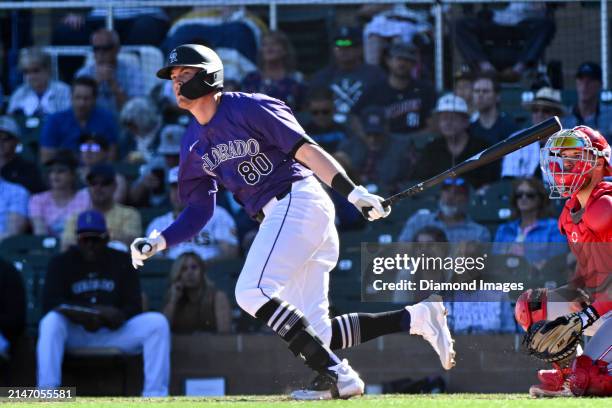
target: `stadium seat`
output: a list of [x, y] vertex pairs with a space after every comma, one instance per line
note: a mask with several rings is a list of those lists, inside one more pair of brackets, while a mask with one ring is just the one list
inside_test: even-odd
[[168, 207], [152, 207], [150, 208], [139, 208], [138, 210], [140, 214], [143, 230], [146, 230], [151, 221], [155, 218], [165, 214], [172, 210]]
[[139, 270], [141, 286], [142, 291], [145, 293], [148, 301], [149, 310], [154, 310], [159, 311], [163, 307], [164, 299], [170, 284], [170, 274], [172, 265], [174, 261], [170, 259], [157, 258], [153, 258], [144, 263], [144, 266]]
[[52, 255], [58, 253], [60, 248], [60, 244], [59, 239], [51, 236], [44, 236], [23, 234], [8, 237], [0, 242], [0, 252], [4, 255], [13, 257], [17, 256], [36, 255]]

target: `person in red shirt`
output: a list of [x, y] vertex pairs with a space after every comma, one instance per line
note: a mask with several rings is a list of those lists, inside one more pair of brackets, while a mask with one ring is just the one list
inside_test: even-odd
[[[612, 377], [610, 373], [612, 358], [612, 302], [610, 296], [612, 285], [612, 183], [604, 180], [605, 176], [612, 176], [612, 167], [610, 163], [611, 149], [607, 141], [598, 131], [585, 126], [578, 126], [571, 129], [562, 130], [551, 137], [541, 151], [541, 165], [545, 178], [551, 189], [551, 198], [568, 198], [559, 219], [560, 232], [567, 237], [569, 246], [577, 260], [576, 271], [565, 289], [579, 291], [584, 294], [582, 302], [553, 303], [554, 296], [546, 298], [546, 291], [528, 291], [517, 302], [516, 316], [521, 325], [528, 328], [532, 320], [546, 318], [550, 328], [567, 323], [570, 317], [578, 315], [582, 322], [583, 331], [590, 328], [585, 334], [594, 333], [583, 354], [575, 359], [569, 368], [556, 367], [552, 370], [540, 370], [538, 377], [542, 383], [530, 387], [530, 395], [537, 397], [544, 396], [574, 396], [589, 395], [612, 396]], [[534, 299], [542, 308], [533, 307]], [[531, 301], [532, 305], [524, 306]]]

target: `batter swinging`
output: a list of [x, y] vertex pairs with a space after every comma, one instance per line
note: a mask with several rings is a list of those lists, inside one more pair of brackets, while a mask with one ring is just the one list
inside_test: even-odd
[[[371, 221], [388, 216], [391, 209], [382, 207], [382, 197], [371, 194], [362, 186], [355, 186], [338, 163], [306, 135], [288, 107], [280, 101], [261, 94], [223, 92], [223, 65], [215, 51], [200, 45], [187, 44], [178, 47], [169, 54], [168, 65], [157, 72], [158, 77], [172, 80], [178, 106], [191, 112], [194, 118], [181, 142], [179, 181], [179, 193], [186, 207], [177, 219], [157, 237], [138, 238], [131, 244], [132, 263], [136, 268], [156, 252], [190, 238], [204, 227], [213, 212], [218, 182], [233, 193], [249, 215], [262, 223], [249, 252], [235, 289], [237, 304], [249, 314], [264, 322], [286, 342], [290, 350], [319, 374], [307, 389], [292, 393], [295, 399], [320, 399], [347, 398], [364, 393], [364, 383], [346, 360], [341, 361], [331, 350], [350, 347], [385, 334], [403, 331], [423, 336], [437, 352], [444, 368], [449, 370], [454, 364], [453, 341], [447, 326], [445, 310], [439, 297], [395, 311], [375, 314], [353, 313], [330, 319], [328, 297], [329, 273], [334, 267], [340, 254], [333, 204], [314, 175], [343, 195], [360, 210], [367, 209], [367, 219]], [[152, 250], [142, 253], [139, 249], [146, 245]]]

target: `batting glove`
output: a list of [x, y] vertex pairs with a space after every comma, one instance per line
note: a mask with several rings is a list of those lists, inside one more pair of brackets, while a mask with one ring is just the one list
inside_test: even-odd
[[356, 186], [347, 197], [348, 201], [352, 203], [362, 214], [369, 221], [373, 221], [378, 219], [387, 217], [391, 211], [391, 206], [384, 207], [382, 206], [383, 198], [377, 195], [372, 194], [367, 191], [365, 187], [361, 186]]
[[144, 265], [144, 261], [154, 255], [158, 252], [164, 250], [166, 247], [166, 242], [163, 236], [157, 230], [153, 230], [148, 238], [138, 238], [133, 241], [130, 247], [131, 253], [132, 264], [135, 269]]

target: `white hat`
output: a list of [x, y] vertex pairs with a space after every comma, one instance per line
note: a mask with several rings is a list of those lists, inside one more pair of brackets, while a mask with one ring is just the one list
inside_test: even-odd
[[529, 101], [525, 101], [523, 104], [524, 107], [530, 109], [536, 106], [542, 106], [550, 108], [557, 111], [559, 115], [565, 114], [565, 109], [562, 103], [561, 91], [547, 87], [543, 87], [538, 90], [535, 94], [534, 98]]
[[444, 95], [438, 99], [434, 113], [446, 112], [450, 112], [461, 113], [469, 116], [468, 108], [467, 104], [464, 99], [454, 94], [450, 93], [445, 95]]
[[168, 171], [168, 177], [167, 175], [168, 183], [171, 184], [178, 183], [178, 179], [179, 167], [177, 166], [175, 166]]
[[164, 155], [164, 154], [171, 155], [178, 155], [180, 152], [180, 147], [181, 139], [186, 129], [184, 126], [178, 125], [167, 125], [163, 127], [160, 136], [160, 144], [158, 148], [158, 153]]

